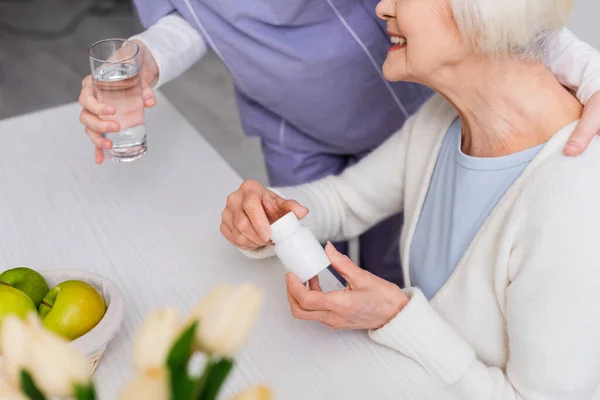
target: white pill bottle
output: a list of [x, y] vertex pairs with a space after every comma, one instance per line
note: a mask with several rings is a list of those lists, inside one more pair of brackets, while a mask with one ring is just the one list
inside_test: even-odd
[[285, 267], [287, 271], [296, 274], [302, 282], [306, 282], [317, 275], [329, 266], [330, 262], [323, 248], [316, 238], [309, 229], [301, 225], [294, 213], [290, 212], [271, 225], [272, 237], [275, 252]]

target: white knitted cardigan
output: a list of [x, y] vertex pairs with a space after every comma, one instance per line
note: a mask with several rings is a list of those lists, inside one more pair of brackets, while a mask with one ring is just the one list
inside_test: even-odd
[[[396, 350], [417, 361], [452, 398], [480, 400], [491, 399], [592, 399], [600, 380], [600, 139], [596, 138], [582, 156], [570, 159], [562, 154], [562, 148], [576, 126], [576, 121], [556, 133], [506, 193], [482, 226], [449, 279], [430, 302], [417, 288], [405, 289], [410, 298], [408, 305], [385, 326], [369, 333], [373, 340]], [[339, 240], [355, 237], [394, 213], [404, 211], [405, 219], [401, 242], [405, 279], [410, 287], [410, 247], [443, 137], [457, 115], [453, 107], [440, 96], [434, 96], [400, 131], [365, 159], [339, 176], [300, 186], [276, 189], [286, 197], [296, 199], [312, 211], [304, 222], [321, 240]], [[272, 249], [266, 248], [253, 253], [253, 257], [272, 256]]]

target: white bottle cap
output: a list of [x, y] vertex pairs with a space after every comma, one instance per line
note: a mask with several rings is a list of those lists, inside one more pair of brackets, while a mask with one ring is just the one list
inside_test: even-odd
[[298, 219], [293, 212], [289, 212], [271, 225], [271, 233], [272, 231], [271, 239], [275, 244], [283, 239], [301, 227], [300, 223]]
[[275, 245], [275, 252], [287, 270], [297, 275], [302, 282], [306, 282], [318, 274], [329, 266], [330, 262], [323, 248], [313, 234], [306, 228], [302, 226], [293, 212], [290, 212], [271, 225], [272, 234], [271, 238]]

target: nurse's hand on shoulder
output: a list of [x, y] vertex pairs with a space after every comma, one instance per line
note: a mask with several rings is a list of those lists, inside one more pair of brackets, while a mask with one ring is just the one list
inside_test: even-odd
[[364, 270], [357, 266], [346, 256], [338, 252], [332, 244], [328, 243], [326, 247], [326, 252], [334, 269], [348, 282], [348, 286], [343, 290], [324, 293], [319, 286], [318, 277], [311, 279], [308, 289], [295, 275], [289, 273], [286, 277], [288, 296], [292, 314], [296, 318], [321, 322], [335, 329], [379, 329], [393, 319], [408, 303], [409, 299], [399, 287]]
[[[82, 89], [79, 98], [79, 102], [82, 107], [80, 115], [80, 122], [84, 125], [86, 134], [88, 135], [95, 146], [95, 160], [97, 164], [101, 164], [104, 160], [103, 149], [108, 149], [112, 148], [112, 144], [111, 140], [103, 137], [102, 133], [118, 132], [122, 129], [121, 125], [127, 121], [121, 120], [121, 124], [110, 117], [116, 113], [114, 104], [103, 104], [99, 102], [95, 95], [91, 74], [82, 80]], [[140, 47], [140, 51], [142, 67], [142, 95], [145, 108], [153, 107], [156, 103], [156, 99], [151, 86], [155, 84], [158, 79], [158, 66], [154, 58], [147, 47], [141, 41], [133, 40]], [[138, 93], [135, 90], [130, 92], [137, 97]], [[118, 58], [118, 51], [112, 56]], [[133, 110], [137, 116], [139, 110]], [[137, 118], [133, 112], [131, 118]], [[126, 119], [127, 115], [121, 116]]]
[[228, 196], [225, 209], [222, 213], [222, 222], [219, 230], [227, 240], [234, 245], [244, 250], [252, 250], [269, 245], [271, 234], [271, 224], [289, 212], [293, 212], [300, 220], [308, 214], [308, 209], [294, 200], [286, 200], [270, 190], [264, 187], [258, 182], [249, 180], [243, 183], [238, 190]]
[[581, 154], [585, 151], [592, 140], [597, 134], [600, 134], [600, 91], [597, 91], [590, 99], [584, 108], [583, 114], [580, 122], [576, 128], [564, 149], [564, 153], [569, 156], [577, 156]]

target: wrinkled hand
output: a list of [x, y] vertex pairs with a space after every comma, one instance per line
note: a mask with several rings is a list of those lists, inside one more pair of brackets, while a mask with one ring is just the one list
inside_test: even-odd
[[[120, 123], [114, 120], [114, 117], [117, 112], [114, 105], [101, 103], [96, 97], [91, 74], [82, 80], [82, 89], [79, 98], [79, 102], [82, 107], [80, 115], [80, 122], [84, 125], [86, 134], [88, 135], [95, 146], [95, 160], [97, 164], [101, 164], [104, 160], [103, 149], [112, 149], [112, 141], [103, 137], [101, 133], [119, 132], [122, 128]], [[141, 61], [142, 67], [141, 71], [143, 104], [145, 108], [152, 108], [156, 103], [156, 99], [153, 91], [150, 87], [158, 80], [158, 67], [154, 58], [143, 42], [134, 40], [134, 41], [140, 48]], [[119, 110], [125, 119], [120, 122], [127, 124], [126, 119], [128, 114], [126, 110]], [[137, 90], [132, 90], [131, 93], [139, 96]], [[133, 119], [140, 119], [132, 113], [131, 113]], [[118, 51], [112, 56], [118, 58]], [[138, 111], [136, 106], [136, 110], [131, 111]]]
[[581, 154], [585, 151], [595, 135], [600, 134], [600, 92], [596, 92], [590, 99], [584, 109], [582, 117], [580, 122], [571, 136], [564, 150], [564, 153], [569, 156], [577, 156]]
[[252, 250], [268, 245], [271, 237], [271, 224], [291, 211], [300, 219], [304, 218], [308, 213], [308, 209], [294, 200], [286, 200], [262, 186], [258, 181], [245, 181], [239, 189], [228, 196], [226, 206], [222, 214], [221, 232], [226, 239], [235, 246], [245, 250]]
[[313, 278], [309, 283], [309, 288], [302, 284], [298, 277], [292, 274], [286, 276], [288, 296], [292, 314], [295, 318], [321, 322], [335, 329], [377, 329], [382, 327], [396, 316], [404, 307], [408, 303], [409, 299], [399, 287], [364, 270], [357, 266], [346, 256], [338, 252], [332, 244], [328, 243], [326, 247], [326, 252], [334, 268], [350, 284], [343, 290], [324, 293], [319, 286], [318, 277]]

